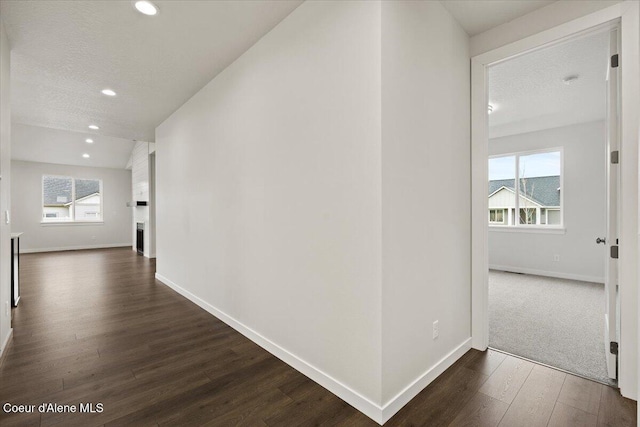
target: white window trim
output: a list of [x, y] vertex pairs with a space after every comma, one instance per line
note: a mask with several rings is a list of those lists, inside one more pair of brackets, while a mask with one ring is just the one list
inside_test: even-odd
[[[514, 189], [515, 197], [515, 213], [514, 224], [504, 226], [489, 222], [489, 228], [493, 229], [497, 227], [502, 227], [511, 229], [526, 228], [528, 232], [540, 232], [547, 229], [557, 230], [565, 230], [564, 217], [564, 147], [550, 147], [548, 148], [497, 154], [488, 156], [488, 159], [507, 157], [514, 157], [515, 177], [516, 184]], [[520, 196], [529, 199], [526, 195], [521, 196], [520, 191], [519, 179], [519, 160], [521, 156], [525, 156], [537, 154], [550, 153], [553, 152], [560, 152], [560, 206], [552, 208], [560, 210], [560, 224], [549, 225], [541, 224], [520, 224], [519, 218], [520, 200]]]
[[[103, 180], [98, 178], [94, 178], [76, 177], [63, 175], [43, 174], [41, 181], [41, 203], [40, 207], [41, 215], [40, 225], [43, 226], [96, 225], [104, 225], [104, 203]], [[67, 220], [46, 220], [42, 217], [44, 206], [44, 181], [45, 177], [63, 178], [72, 180], [71, 199], [71, 218]], [[87, 219], [79, 220], [75, 219], [75, 186], [76, 180], [93, 180], [99, 182], [100, 200], [100, 204], [91, 204], [96, 206], [100, 205], [100, 218], [95, 220]]]
[[83, 226], [100, 225], [104, 225], [104, 221], [100, 220], [94, 221], [41, 221], [40, 224], [42, 226]]
[[526, 233], [553, 234], [566, 234], [566, 228], [555, 225], [550, 226], [544, 225], [527, 225], [521, 224], [520, 226], [496, 225], [490, 225], [490, 232], [503, 232]]

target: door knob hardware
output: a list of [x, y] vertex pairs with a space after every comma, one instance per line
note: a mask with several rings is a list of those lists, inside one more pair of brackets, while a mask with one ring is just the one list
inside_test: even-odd
[[606, 238], [602, 238], [598, 237], [596, 240], [597, 245], [598, 244], [603, 243], [601, 244], [606, 244]]

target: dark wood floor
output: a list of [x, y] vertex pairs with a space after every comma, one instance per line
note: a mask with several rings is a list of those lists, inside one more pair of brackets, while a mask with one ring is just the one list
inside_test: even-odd
[[[60, 413], [6, 414], [0, 410], [1, 426], [122, 426], [126, 425], [173, 426], [199, 425], [216, 426], [309, 426], [313, 425], [372, 426], [377, 425], [347, 404], [154, 279], [154, 263], [127, 249], [113, 249], [59, 253], [21, 255], [22, 301], [14, 313], [14, 337], [0, 370], [0, 403], [33, 404], [48, 402], [62, 404], [103, 403], [102, 413]], [[470, 351], [397, 414], [385, 425], [464, 426], [636, 426], [636, 405], [611, 388], [500, 353]]]

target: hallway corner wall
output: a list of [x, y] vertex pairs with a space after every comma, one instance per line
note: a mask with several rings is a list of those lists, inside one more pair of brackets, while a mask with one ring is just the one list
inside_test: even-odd
[[5, 213], [10, 211], [10, 199], [11, 183], [10, 176], [11, 154], [11, 115], [10, 92], [10, 44], [0, 15], [0, 311], [0, 356], [10, 338], [11, 328], [10, 291], [11, 281], [11, 252], [10, 243], [11, 226], [8, 222]]

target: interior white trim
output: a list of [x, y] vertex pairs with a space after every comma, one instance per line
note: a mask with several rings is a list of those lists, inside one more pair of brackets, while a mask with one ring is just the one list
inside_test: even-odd
[[417, 378], [403, 390], [383, 406], [378, 405], [328, 374], [280, 346], [244, 324], [185, 289], [161, 274], [156, 272], [155, 276], [157, 280], [191, 301], [231, 327], [266, 350], [322, 386], [379, 424], [382, 425], [471, 348], [471, 338], [467, 339], [433, 366]]
[[330, 391], [360, 411], [379, 424], [384, 422], [382, 417], [383, 413], [382, 408], [378, 405], [316, 367], [290, 352], [234, 318], [222, 311], [160, 274], [156, 273], [155, 278], [159, 281], [205, 310], [266, 350]]
[[508, 272], [527, 274], [562, 279], [566, 279], [596, 283], [604, 283], [604, 277], [588, 276], [569, 273], [547, 271], [527, 268], [499, 265], [489, 264], [489, 270], [496, 270]]
[[11, 328], [4, 341], [0, 347], [0, 367], [2, 363], [3, 362], [6, 351], [13, 334], [13, 328]]
[[130, 243], [117, 243], [115, 244], [108, 244], [88, 245], [72, 246], [62, 247], [44, 248], [24, 249], [20, 248], [20, 253], [32, 253], [49, 252], [66, 251], [77, 250], [98, 249], [113, 248], [126, 247], [130, 247], [133, 245]]
[[467, 352], [471, 349], [471, 338], [468, 338], [457, 347], [444, 357], [437, 363], [417, 378], [403, 390], [399, 393], [383, 406], [383, 419], [385, 423], [388, 420], [425, 388], [440, 375]]
[[[604, 330], [605, 338], [603, 344], [605, 353], [607, 358], [607, 362], [609, 362], [609, 358], [615, 359], [616, 356], [610, 353], [610, 349], [608, 348], [607, 343], [611, 342], [609, 331], [609, 321], [608, 314], [605, 312], [604, 317], [605, 328]], [[607, 368], [608, 372], [609, 378], [616, 379], [616, 374], [615, 369], [611, 371], [611, 367], [616, 365], [613, 363], [607, 363]]]
[[611, 26], [613, 21], [621, 20], [622, 38], [622, 74], [621, 175], [621, 196], [624, 201], [620, 224], [620, 239], [625, 245], [621, 248], [619, 285], [621, 300], [620, 316], [621, 320], [619, 385], [622, 396], [637, 400], [638, 344], [638, 300], [638, 265], [638, 125], [640, 112], [637, 100], [640, 96], [638, 77], [640, 73], [639, 60], [639, 6], [637, 1], [625, 1], [476, 56], [472, 58], [472, 219], [472, 344], [475, 349], [484, 350], [488, 347], [488, 227], [486, 222], [488, 181], [487, 77], [487, 66], [529, 51], [553, 44], [569, 37], [587, 33], [598, 27]]
[[522, 233], [545, 234], [566, 234], [566, 228], [562, 227], [546, 226], [516, 226], [494, 225], [489, 225], [489, 231], [492, 232]]
[[100, 220], [101, 221], [77, 221], [41, 221], [40, 224], [42, 226], [86, 226], [95, 225], [97, 226], [104, 225], [104, 221]]

